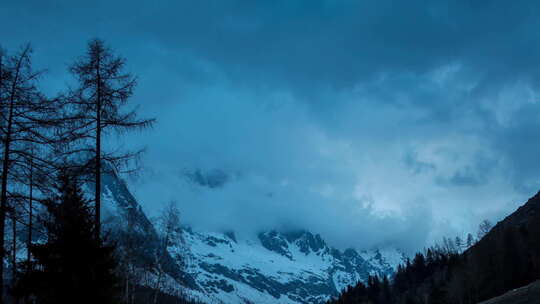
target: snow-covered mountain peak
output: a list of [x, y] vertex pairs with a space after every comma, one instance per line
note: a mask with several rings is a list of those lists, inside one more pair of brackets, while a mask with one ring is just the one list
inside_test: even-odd
[[[181, 230], [181, 236], [170, 243], [159, 268], [166, 272], [166, 286], [165, 291], [173, 294], [179, 291], [193, 296], [205, 302], [214, 303], [322, 303], [331, 297], [336, 296], [342, 289], [359, 281], [365, 281], [371, 275], [389, 276], [394, 273], [396, 265], [404, 260], [404, 254], [394, 249], [359, 251], [354, 249], [340, 250], [328, 245], [320, 235], [304, 230], [284, 232], [273, 230], [259, 233], [255, 238], [238, 237], [234, 232], [210, 232], [184, 227]], [[155, 258], [155, 253], [160, 243], [158, 232], [123, 182], [114, 173], [103, 177], [104, 207], [108, 218], [103, 221], [114, 231], [113, 235], [125, 238], [127, 228], [132, 227], [140, 246], [137, 253], [142, 266], [147, 261]], [[152, 278], [152, 272], [147, 277]]]
[[394, 270], [395, 257], [400, 256], [403, 262], [404, 256], [396, 250], [376, 250], [359, 252], [353, 249], [342, 251], [328, 246], [321, 236], [304, 231], [282, 233], [274, 230], [258, 234], [258, 241], [251, 239], [236, 239], [232, 233], [197, 232], [192, 229], [185, 229], [184, 239], [186, 243], [184, 255], [187, 265], [186, 269], [195, 279], [208, 299], [219, 299], [227, 303], [241, 303], [245, 300], [256, 303], [320, 303], [335, 295], [349, 284], [367, 280], [369, 275], [391, 275]]

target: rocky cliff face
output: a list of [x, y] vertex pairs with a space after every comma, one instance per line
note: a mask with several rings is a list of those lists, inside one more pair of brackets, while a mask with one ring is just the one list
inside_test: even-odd
[[[395, 249], [360, 251], [349, 249], [342, 251], [328, 245], [321, 236], [307, 231], [280, 232], [276, 231], [263, 232], [251, 237], [239, 237], [231, 232], [204, 232], [185, 227], [181, 231], [181, 236], [171, 243], [161, 264], [167, 275], [165, 289], [172, 293], [181, 291], [208, 303], [321, 303], [333, 296], [337, 295], [343, 288], [358, 281], [365, 281], [370, 274], [391, 275], [397, 265], [403, 261], [404, 255]], [[141, 266], [154, 258], [159, 242], [159, 237], [156, 230], [126, 186], [114, 173], [103, 177], [104, 210], [104, 221], [116, 238], [135, 240], [138, 261]], [[125, 241], [120, 241], [121, 245], [126, 246]], [[127, 236], [127, 231], [131, 231], [131, 236]]]
[[[306, 231], [283, 233], [275, 231], [261, 233], [255, 238], [239, 238], [230, 233], [204, 233], [186, 229], [184, 233], [185, 244], [178, 248], [175, 244], [169, 249], [173, 256], [184, 256], [186, 263], [186, 269], [195, 279], [205, 295], [209, 299], [215, 298], [227, 303], [241, 303], [245, 302], [262, 303], [320, 303], [337, 294], [345, 287], [358, 281], [365, 281], [370, 274], [392, 275], [397, 263], [403, 262], [403, 255], [395, 250], [358, 252], [352, 249], [341, 251], [328, 246], [321, 237]], [[185, 251], [176, 253], [176, 249]]]
[[[111, 237], [117, 240], [119, 245], [122, 250], [126, 250], [128, 255], [133, 256], [134, 260], [141, 268], [153, 263], [156, 258], [156, 252], [162, 252], [158, 249], [160, 245], [159, 235], [154, 226], [143, 211], [139, 204], [128, 189], [126, 183], [122, 180], [114, 173], [104, 174], [102, 178], [102, 187], [103, 201], [102, 220], [107, 230], [111, 233]], [[168, 275], [170, 284], [186, 287], [190, 289], [198, 290], [198, 286], [193, 278], [183, 270], [179, 260], [172, 257], [168, 251], [161, 260], [161, 266]]]

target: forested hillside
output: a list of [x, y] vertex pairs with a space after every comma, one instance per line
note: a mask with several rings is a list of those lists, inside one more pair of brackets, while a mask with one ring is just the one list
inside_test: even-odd
[[497, 224], [481, 239], [462, 253], [449, 250], [443, 247], [432, 247], [422, 253], [418, 253], [412, 261], [400, 266], [394, 278], [390, 281], [386, 278], [371, 277], [366, 284], [360, 283], [345, 290], [339, 298], [328, 303], [381, 303], [431, 304], [442, 303], [477, 303], [500, 295], [508, 291], [528, 284], [540, 278], [540, 208], [540, 191], [516, 211]]

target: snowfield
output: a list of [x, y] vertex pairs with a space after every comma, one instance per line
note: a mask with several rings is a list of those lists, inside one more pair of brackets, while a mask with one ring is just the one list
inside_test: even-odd
[[[405, 255], [397, 249], [390, 248], [363, 251], [359, 252], [353, 249], [339, 250], [327, 245], [321, 236], [307, 231], [292, 231], [286, 232], [268, 231], [249, 238], [239, 238], [232, 232], [226, 233], [197, 231], [188, 227], [181, 227], [180, 234], [167, 248], [167, 255], [161, 266], [166, 272], [162, 289], [171, 294], [184, 293], [207, 303], [224, 303], [228, 304], [247, 303], [321, 303], [336, 295], [346, 287], [359, 281], [366, 281], [369, 275], [391, 276], [399, 264], [405, 261]], [[125, 231], [128, 226], [141, 237], [140, 260], [151, 260], [159, 243], [159, 236], [156, 230], [122, 180], [114, 174], [103, 176], [103, 223], [113, 231]], [[153, 271], [147, 271], [140, 283], [152, 287], [156, 280]]]

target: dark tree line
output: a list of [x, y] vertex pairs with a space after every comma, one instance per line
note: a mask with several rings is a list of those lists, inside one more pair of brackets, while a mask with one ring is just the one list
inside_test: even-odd
[[[94, 185], [93, 201], [81, 203], [86, 207], [92, 205], [85, 215], [91, 216], [90, 224], [94, 242], [100, 247], [102, 236], [100, 219], [101, 199], [101, 176], [107, 167], [116, 170], [134, 170], [133, 162], [141, 152], [111, 153], [112, 147], [104, 147], [103, 138], [115, 132], [119, 134], [128, 131], [143, 129], [152, 125], [153, 120], [138, 119], [135, 110], [124, 110], [136, 85], [136, 79], [130, 74], [125, 72], [125, 59], [117, 56], [100, 39], [89, 41], [86, 53], [75, 61], [69, 68], [70, 73], [76, 81], [76, 85], [53, 97], [47, 96], [40, 91], [40, 81], [48, 75], [43, 71], [36, 71], [32, 65], [32, 49], [28, 44], [12, 54], [0, 48], [0, 166], [1, 170], [0, 205], [0, 303], [5, 303], [6, 286], [14, 287], [17, 277], [23, 273], [27, 276], [33, 269], [32, 264], [45, 254], [32, 244], [36, 234], [47, 235], [48, 245], [53, 246], [55, 239], [51, 228], [62, 220], [56, 212], [65, 205], [51, 203], [51, 198], [61, 192], [57, 186], [58, 177], [69, 172], [69, 176], [85, 183]], [[22, 230], [26, 231], [25, 247], [27, 252], [24, 270], [16, 268], [21, 258], [16, 255], [21, 246], [18, 241]], [[3, 268], [6, 264], [11, 268], [10, 276]], [[53, 223], [45, 221], [44, 217], [53, 218]], [[70, 209], [76, 215], [77, 209]]]
[[[328, 302], [341, 304], [356, 303], [386, 304], [397, 303], [405, 303], [409, 304], [418, 303], [446, 303], [444, 302], [438, 302], [435, 297], [444, 295], [426, 292], [425, 288], [433, 288], [434, 291], [436, 286], [435, 279], [431, 277], [436, 273], [441, 273], [443, 278], [447, 270], [458, 264], [460, 255], [457, 251], [451, 251], [446, 249], [442, 246], [437, 245], [427, 249], [424, 253], [417, 253], [412, 260], [407, 260], [405, 264], [399, 265], [391, 281], [388, 277], [370, 276], [366, 283], [359, 282], [356, 286], [350, 286], [344, 290], [338, 299]], [[423, 287], [426, 283], [430, 287]]]
[[[361, 282], [354, 286], [349, 286], [337, 299], [327, 302], [343, 304], [355, 303], [388, 304], [472, 304], [492, 298], [508, 291], [528, 284], [540, 278], [540, 212], [529, 212], [527, 220], [512, 221], [506, 220], [491, 228], [491, 224], [486, 221], [481, 223], [478, 235], [482, 239], [472, 242], [472, 236], [467, 236], [468, 249], [461, 252], [455, 244], [461, 241], [444, 240], [442, 245], [437, 245], [415, 255], [413, 259], [399, 266], [390, 283], [386, 278], [370, 277], [366, 284]], [[540, 193], [532, 200], [536, 210], [540, 210]]]

